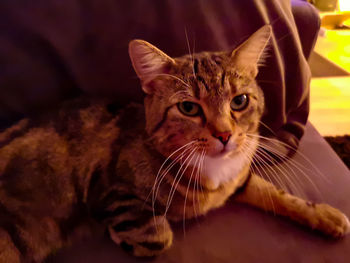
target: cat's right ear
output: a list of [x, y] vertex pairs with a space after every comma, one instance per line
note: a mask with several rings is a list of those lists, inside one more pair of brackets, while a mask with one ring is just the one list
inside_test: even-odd
[[166, 69], [175, 64], [174, 60], [163, 52], [151, 44], [145, 41], [141, 40], [132, 40], [129, 44], [129, 55], [131, 59], [133, 67], [136, 73], [140, 79], [142, 83], [142, 87], [145, 93], [150, 94], [154, 92], [152, 90], [147, 84], [149, 81], [158, 75], [166, 72]]

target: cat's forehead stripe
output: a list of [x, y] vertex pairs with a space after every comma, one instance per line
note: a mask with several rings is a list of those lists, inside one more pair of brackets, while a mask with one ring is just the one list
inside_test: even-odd
[[225, 81], [226, 71], [224, 70], [221, 76], [221, 86], [224, 86], [225, 85]]
[[199, 63], [197, 58], [195, 58], [193, 64], [193, 70], [195, 75], [199, 74], [198, 73], [198, 63]]
[[221, 53], [215, 53], [204, 52], [191, 55], [189, 55], [179, 58], [179, 62], [180, 67], [177, 68], [178, 72], [182, 75], [183, 79], [186, 79], [190, 84], [192, 94], [199, 100], [206, 97], [212, 97], [224, 99], [230, 98], [232, 94], [235, 94], [241, 92], [241, 84], [243, 84], [243, 79], [237, 79], [237, 74], [235, 74], [236, 70], [229, 65], [231, 64], [226, 62], [227, 58], [225, 54]]
[[197, 72], [196, 79], [202, 84], [205, 89], [202, 95], [204, 96], [210, 94], [215, 95], [213, 94], [223, 93], [225, 88], [223, 84], [225, 76], [225, 72], [222, 66], [222, 63], [218, 59], [214, 60], [212, 55], [208, 53], [202, 53], [194, 60], [199, 62], [196, 63], [196, 70]]

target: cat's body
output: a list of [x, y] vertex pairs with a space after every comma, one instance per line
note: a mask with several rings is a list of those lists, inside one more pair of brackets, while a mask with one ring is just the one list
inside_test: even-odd
[[[17, 237], [12, 241], [24, 258], [34, 257], [38, 261], [66, 244], [72, 231], [89, 216], [100, 222], [114, 220], [114, 217], [121, 216], [116, 226], [121, 232], [133, 227], [137, 223], [141, 225], [148, 221], [153, 222], [152, 191], [158, 170], [165, 158], [158, 154], [149, 141], [144, 130], [144, 110], [142, 105], [132, 104], [114, 115], [108, 111], [108, 104], [100, 102], [79, 99], [66, 103], [58, 113], [51, 114], [47, 123], [48, 116], [38, 121], [24, 120], [1, 134], [0, 196], [1, 206], [0, 230], [3, 238], [8, 234], [12, 237]], [[249, 174], [245, 170], [237, 180], [233, 180], [216, 190], [195, 189], [194, 180], [188, 188], [188, 180], [184, 180], [179, 183], [171, 206], [167, 213], [167, 219], [177, 221], [204, 214], [210, 209], [221, 206], [232, 193], [245, 182]], [[159, 197], [155, 204], [157, 216], [164, 213], [168, 195], [177, 170], [174, 168], [168, 173], [159, 189]], [[133, 209], [140, 215], [143, 213], [147, 215], [144, 221], [133, 222], [134, 217], [127, 211]], [[184, 214], [184, 200], [187, 192], [186, 210]], [[194, 197], [194, 192], [200, 190], [199, 194]], [[1, 244], [6, 247], [12, 243]], [[5, 262], [11, 262], [8, 258]], [[116, 211], [119, 206], [120, 212]]]
[[[59, 111], [35, 120], [23, 120], [0, 135], [0, 262], [39, 262], [68, 242], [70, 233], [85, 217], [90, 217], [105, 225], [114, 241], [138, 256], [152, 256], [160, 253], [171, 246], [173, 235], [168, 221], [178, 221], [204, 214], [210, 210], [221, 206], [239, 187], [246, 186], [235, 199], [280, 214], [334, 236], [343, 236], [350, 227], [345, 215], [328, 205], [315, 205], [285, 193], [250, 172], [250, 165], [258, 144], [258, 124], [264, 108], [264, 96], [255, 81], [258, 62], [271, 34], [271, 29], [267, 26], [261, 29], [232, 53], [224, 52], [208, 52], [172, 59], [146, 42], [136, 40], [130, 44], [130, 53], [135, 69], [141, 80], [143, 89], [146, 93], [145, 105], [132, 104], [116, 113], [108, 105], [98, 101], [79, 100], [68, 102]], [[273, 202], [260, 202], [264, 198]]]
[[[0, 194], [1, 206], [1, 231], [5, 231], [14, 238], [13, 242], [25, 259], [33, 257], [37, 260], [46, 257], [48, 253], [63, 245], [65, 237], [74, 225], [79, 223], [80, 218], [87, 215], [86, 205], [88, 196], [88, 189], [92, 175], [99, 169], [105, 170], [111, 158], [111, 148], [119, 133], [115, 120], [98, 105], [90, 107], [81, 107], [78, 101], [78, 105], [68, 105], [57, 114], [49, 116], [51, 121], [47, 121], [47, 116], [40, 121], [23, 120], [2, 134], [0, 154], [1, 158], [0, 170], [1, 178]], [[3, 262], [12, 262], [5, 258]], [[11, 243], [1, 245], [5, 247]]]

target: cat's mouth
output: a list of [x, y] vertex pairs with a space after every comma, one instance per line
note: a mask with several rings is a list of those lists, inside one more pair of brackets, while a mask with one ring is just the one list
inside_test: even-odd
[[221, 157], [223, 157], [227, 155], [229, 155], [235, 151], [233, 151], [225, 147], [219, 152], [218, 156], [219, 155]]
[[[219, 149], [214, 149], [214, 151], [209, 154], [208, 155], [213, 158], [230, 158], [240, 153], [240, 145], [236, 144], [228, 146], [225, 146], [218, 150]], [[209, 150], [208, 153], [210, 152]]]

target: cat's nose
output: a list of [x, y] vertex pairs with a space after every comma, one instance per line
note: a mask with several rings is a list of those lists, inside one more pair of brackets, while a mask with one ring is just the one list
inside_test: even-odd
[[232, 134], [229, 132], [217, 132], [213, 134], [213, 138], [214, 137], [221, 141], [223, 143], [224, 147], [228, 142]]

